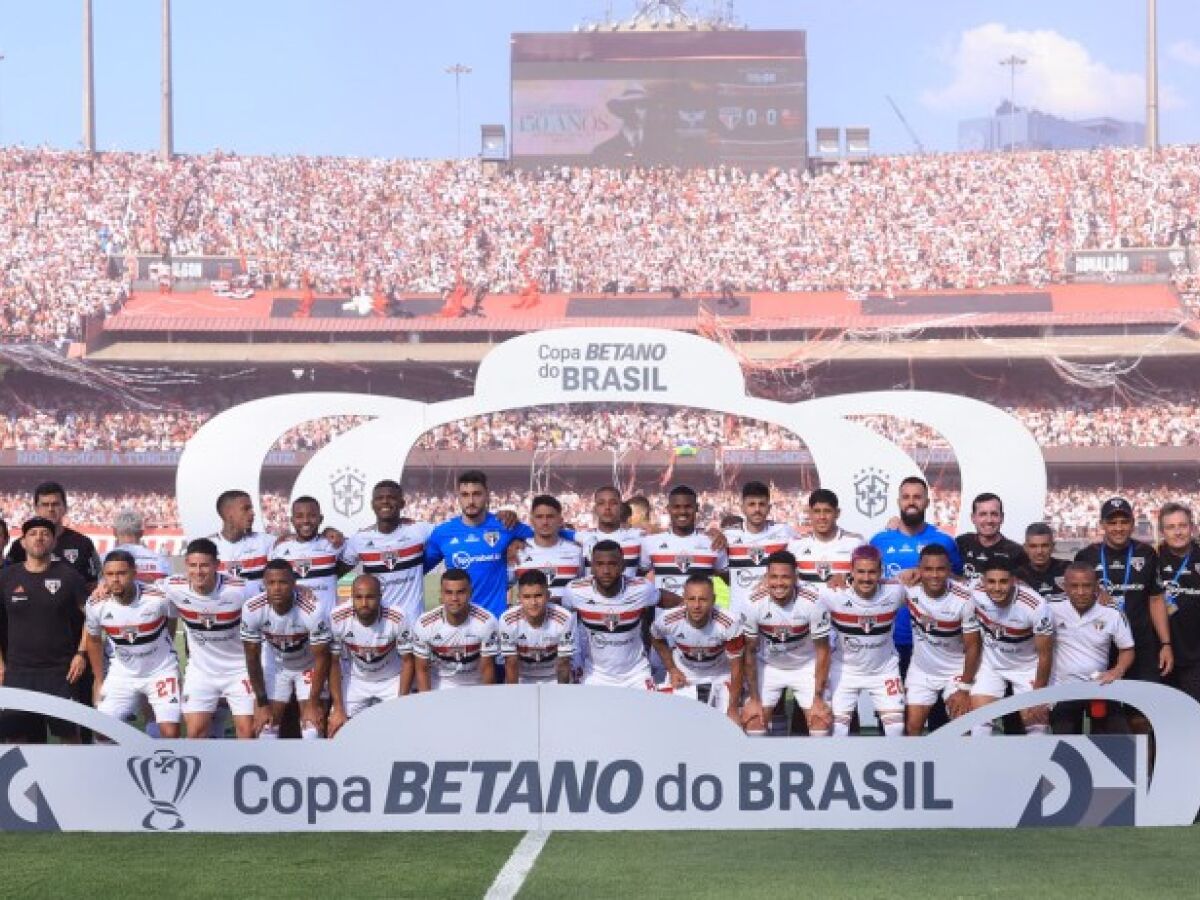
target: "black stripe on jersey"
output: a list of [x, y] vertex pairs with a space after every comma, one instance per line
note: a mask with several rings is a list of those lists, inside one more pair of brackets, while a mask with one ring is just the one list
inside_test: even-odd
[[442, 662], [449, 664], [459, 664], [472, 663], [478, 660], [482, 654], [479, 650], [469, 653], [462, 654], [443, 652], [431, 648], [431, 655]]
[[615, 622], [611, 625], [604, 620], [593, 622], [580, 616], [579, 622], [589, 630], [598, 634], [623, 633], [637, 629], [641, 627], [641, 618], [636, 618], [626, 622]]
[[150, 644], [158, 640], [163, 636], [166, 627], [165, 623], [153, 632], [145, 635], [140, 635], [132, 639], [128, 639], [114, 636], [111, 633], [107, 634], [112, 643], [123, 647], [136, 646]]
[[800, 642], [809, 637], [810, 629], [806, 626], [790, 626], [784, 625], [778, 626], [760, 625], [758, 630], [760, 635], [766, 639], [768, 643], [777, 646], [785, 646]]
[[852, 636], [877, 636], [887, 634], [892, 630], [892, 622], [890, 619], [885, 623], [878, 623], [869, 628], [857, 627], [844, 624], [835, 620], [831, 620], [831, 624], [840, 634]]
[[202, 622], [192, 622], [184, 618], [180, 617], [180, 621], [190, 630], [205, 633], [217, 632], [240, 629], [241, 623], [240, 618], [231, 620], [227, 622], [219, 622], [213, 621], [211, 625], [206, 625]]
[[423, 565], [423, 557], [419, 555], [410, 559], [404, 560], [393, 560], [393, 565], [382, 564], [378, 563], [374, 564], [363, 564], [363, 572], [377, 576], [385, 575], [391, 573], [402, 571]]
[[656, 565], [651, 568], [655, 576], [685, 577], [693, 574], [706, 575], [711, 576], [715, 570], [715, 566], [710, 564], [693, 563], [686, 570], [676, 566]]

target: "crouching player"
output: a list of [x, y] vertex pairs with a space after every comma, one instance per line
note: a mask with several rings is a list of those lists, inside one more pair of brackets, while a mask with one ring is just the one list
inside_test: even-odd
[[520, 574], [517, 581], [517, 605], [510, 608], [501, 616], [499, 627], [500, 652], [504, 660], [505, 684], [571, 683], [572, 657], [575, 652], [575, 615], [558, 605], [550, 603], [550, 583], [545, 573], [538, 569], [530, 569]]
[[950, 581], [951, 564], [947, 550], [941, 544], [929, 544], [921, 550], [917, 570], [919, 582], [906, 590], [914, 641], [914, 649], [905, 684], [907, 698], [906, 733], [911, 736], [921, 735], [932, 708], [941, 696], [951, 719], [961, 716], [971, 709], [970, 692], [980, 663], [981, 639], [970, 588]]
[[791, 689], [796, 704], [805, 714], [810, 736], [829, 736], [832, 718], [827, 699], [832, 665], [829, 615], [818, 599], [818, 588], [814, 585], [797, 585], [797, 564], [795, 556], [786, 550], [770, 554], [766, 564], [766, 595], [755, 598], [746, 609], [744, 627], [746, 641], [744, 670], [748, 697], [742, 717], [749, 734], [763, 734], [767, 731], [764, 710], [773, 710], [786, 689]]
[[904, 735], [904, 690], [893, 633], [898, 611], [907, 602], [906, 590], [900, 584], [882, 579], [882, 558], [879, 550], [871, 545], [862, 545], [851, 554], [851, 583], [849, 587], [838, 589], [823, 588], [819, 597], [829, 613], [831, 625], [837, 636], [835, 658], [840, 665], [832, 700], [834, 736], [847, 736], [861, 692], [869, 694], [886, 736], [897, 737]]
[[286, 705], [294, 694], [301, 711], [301, 736], [305, 739], [319, 739], [324, 721], [322, 699], [330, 667], [330, 625], [323, 613], [320, 600], [310, 589], [297, 587], [295, 571], [286, 559], [273, 559], [266, 564], [263, 577], [264, 591], [247, 602], [242, 616], [241, 633], [249, 677], [253, 686], [256, 701], [255, 728], [260, 738], [276, 738]]
[[[982, 588], [972, 592], [983, 641], [981, 664], [971, 692], [972, 709], [979, 709], [1005, 696], [1008, 686], [1015, 695], [1046, 687], [1051, 675], [1054, 650], [1054, 623], [1046, 600], [1033, 590], [1016, 582], [1011, 566], [1006, 560], [995, 558], [985, 563], [982, 573]], [[1020, 711], [1021, 718], [1028, 734], [1046, 734], [1048, 730], [1048, 711], [1045, 705]], [[972, 728], [972, 736], [990, 736], [993, 732], [993, 722]]]
[[744, 639], [741, 623], [725, 612], [715, 609], [714, 582], [706, 575], [697, 574], [687, 577], [683, 592], [683, 605], [660, 613], [651, 626], [652, 643], [667, 671], [669, 688], [676, 694], [698, 700], [714, 708], [722, 710], [741, 727], [740, 705], [743, 668]]
[[[94, 701], [98, 711], [126, 720], [134, 718], [141, 707], [143, 697], [152, 709], [159, 733], [163, 738], [179, 738], [181, 713], [179, 664], [173, 643], [174, 625], [171, 606], [164, 593], [156, 587], [138, 583], [137, 562], [129, 551], [115, 550], [105, 556], [101, 585], [86, 605], [87, 656], [94, 676]], [[107, 673], [104, 667], [104, 643], [106, 639], [113, 650]]]
[[331, 703], [327, 735], [332, 738], [346, 721], [373, 705], [405, 695], [411, 690], [414, 674], [410, 630], [399, 607], [382, 608], [382, 584], [375, 575], [363, 574], [353, 580], [349, 602], [338, 604], [331, 617], [331, 648], [333, 657], [329, 672]]

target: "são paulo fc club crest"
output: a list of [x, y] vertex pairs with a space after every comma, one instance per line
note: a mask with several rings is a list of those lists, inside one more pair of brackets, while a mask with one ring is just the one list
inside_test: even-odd
[[77, 562], [79, 555], [78, 549], [70, 548], [63, 551], [64, 558], [70, 563], [73, 564]]
[[861, 619], [861, 625], [864, 632], [869, 632], [874, 628], [877, 623], [876, 617], [871, 616], [863, 616]]
[[308, 576], [311, 566], [310, 560], [298, 560], [293, 562], [293, 568], [297, 576], [302, 579]]
[[360, 512], [364, 507], [366, 481], [364, 473], [353, 467], [344, 467], [335, 472], [329, 483], [334, 510], [341, 515], [351, 517]]
[[499, 543], [500, 537], [500, 532], [496, 531], [485, 531], [482, 536], [485, 543], [490, 547], [494, 547]]
[[606, 628], [610, 632], [615, 632], [620, 623], [620, 616], [618, 612], [606, 613], [604, 620]]
[[57, 593], [63, 583], [58, 579], [47, 579], [44, 583], [46, 588], [52, 595]]
[[677, 554], [675, 558], [676, 565], [681, 573], [687, 573], [690, 569], [694, 561], [692, 556], [689, 554]]
[[819, 579], [823, 582], [828, 581], [832, 574], [832, 565], [828, 562], [819, 562], [816, 567], [816, 571]]
[[183, 828], [185, 824], [177, 808], [189, 792], [201, 769], [201, 760], [194, 756], [178, 756], [170, 750], [158, 750], [150, 757], [131, 757], [127, 762], [128, 771], [137, 788], [149, 802], [152, 808], [142, 821], [143, 828], [154, 831], [174, 831]]
[[753, 565], [757, 566], [761, 565], [767, 554], [764, 548], [760, 547], [752, 547], [749, 552], [749, 555]]
[[853, 483], [856, 510], [862, 515], [868, 518], [875, 518], [883, 513], [886, 508], [889, 485], [889, 479], [884, 471], [874, 468], [866, 468], [856, 473]]

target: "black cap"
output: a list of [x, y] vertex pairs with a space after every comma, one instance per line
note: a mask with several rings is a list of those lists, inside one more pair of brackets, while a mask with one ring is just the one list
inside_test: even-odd
[[45, 517], [35, 516], [25, 521], [22, 526], [22, 535], [27, 534], [29, 530], [39, 528], [45, 528], [49, 530], [52, 535], [56, 534], [56, 526], [52, 521]]
[[1101, 507], [1100, 514], [1101, 521], [1106, 521], [1116, 515], [1122, 515], [1132, 519], [1133, 517], [1133, 510], [1131, 505], [1126, 499], [1119, 497], [1112, 497], [1104, 502]]

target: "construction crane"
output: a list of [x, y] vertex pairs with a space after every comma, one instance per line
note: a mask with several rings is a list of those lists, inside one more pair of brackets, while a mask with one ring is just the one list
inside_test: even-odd
[[926, 151], [923, 143], [897, 104], [890, 95], [885, 95], [887, 101], [904, 127], [916, 148], [919, 153], [924, 154]]

